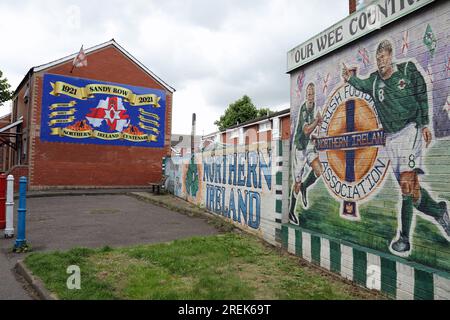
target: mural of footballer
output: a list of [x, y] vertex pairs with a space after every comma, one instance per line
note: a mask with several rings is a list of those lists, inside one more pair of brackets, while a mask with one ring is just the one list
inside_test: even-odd
[[[312, 134], [316, 128], [322, 124], [322, 115], [318, 112], [314, 118], [315, 106], [315, 87], [313, 83], [309, 83], [306, 88], [306, 100], [300, 108], [296, 127], [294, 133], [293, 145], [295, 146], [293, 164], [293, 185], [291, 189], [290, 205], [289, 210], [289, 222], [298, 226], [299, 221], [295, 213], [298, 195], [301, 192], [302, 201], [305, 208], [307, 207], [307, 200], [306, 191], [317, 179], [323, 172], [323, 168], [313, 142], [314, 137]], [[311, 169], [304, 182], [302, 179], [306, 164], [310, 165]]]
[[424, 173], [422, 166], [422, 158], [423, 146], [428, 147], [432, 140], [432, 133], [427, 126], [429, 125], [427, 87], [424, 78], [413, 62], [409, 61], [397, 64], [392, 62], [393, 54], [393, 49], [390, 41], [384, 40], [378, 44], [376, 52], [376, 61], [378, 70], [374, 72], [366, 79], [360, 79], [343, 64], [342, 75], [344, 80], [360, 91], [371, 95], [374, 100], [378, 115], [386, 136], [385, 150], [402, 193], [402, 201], [397, 240], [393, 239], [391, 243], [391, 252], [408, 255], [411, 249], [413, 210], [415, 208], [426, 215], [432, 217], [443, 228], [442, 232], [448, 241], [450, 234], [450, 222], [446, 202], [442, 201], [438, 203], [431, 197], [425, 188], [420, 185], [418, 175]]

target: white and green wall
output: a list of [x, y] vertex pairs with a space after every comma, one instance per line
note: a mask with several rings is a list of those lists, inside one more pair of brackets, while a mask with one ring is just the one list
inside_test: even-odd
[[289, 148], [289, 140], [282, 140], [279, 130], [280, 123], [279, 118], [271, 119], [273, 126], [270, 141], [262, 141], [249, 144], [240, 144], [232, 145], [218, 144], [206, 151], [196, 153], [193, 157], [189, 156], [168, 158], [165, 173], [167, 177], [166, 182], [169, 192], [203, 208], [215, 215], [222, 218], [276, 246], [281, 246], [281, 226], [283, 222], [283, 213], [287, 207]]

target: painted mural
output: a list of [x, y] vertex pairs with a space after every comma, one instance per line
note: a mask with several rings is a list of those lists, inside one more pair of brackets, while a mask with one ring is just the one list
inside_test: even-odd
[[188, 201], [193, 203], [197, 205], [201, 205], [202, 201], [202, 194], [203, 180], [201, 179], [202, 175], [203, 169], [201, 165], [201, 158], [200, 154], [194, 154], [193, 156], [189, 155], [186, 160], [183, 166], [183, 192], [186, 196]]
[[49, 74], [44, 74], [41, 121], [41, 140], [52, 142], [82, 143], [150, 147], [162, 148], [164, 144], [165, 106], [165, 95], [164, 91], [121, 84]]
[[262, 216], [262, 212], [267, 212], [267, 216], [274, 211], [274, 191], [272, 177], [272, 152], [267, 143], [259, 143], [248, 146], [229, 146], [221, 145], [193, 156], [189, 155], [182, 157], [173, 157], [168, 160], [166, 167], [167, 185], [170, 192], [190, 202], [206, 209], [212, 213], [220, 216], [231, 222], [256, 233], [261, 233], [261, 228], [264, 223], [264, 219], [271, 220]]
[[450, 197], [448, 178], [450, 173], [450, 120], [449, 97], [450, 51], [446, 14], [437, 19], [429, 9], [419, 19], [410, 19], [389, 27], [321, 60], [305, 66], [291, 74], [291, 161], [289, 219], [291, 224], [441, 269], [450, 270], [450, 222], [448, 208]]
[[167, 158], [165, 168], [165, 174], [166, 178], [165, 183], [165, 189], [172, 194], [176, 196], [181, 198], [185, 198], [185, 193], [183, 189], [183, 170], [188, 159], [187, 157], [171, 157]]
[[272, 169], [271, 150], [266, 148], [249, 150], [242, 148], [236, 151], [232, 148], [228, 148], [228, 151], [221, 154], [204, 153], [202, 161], [203, 170], [204, 194], [205, 207], [210, 211], [227, 218], [237, 223], [242, 224], [256, 230], [260, 229], [261, 219], [261, 211], [264, 206], [269, 210], [273, 210], [273, 204], [267, 203], [261, 198], [264, 193], [270, 193], [272, 189]]

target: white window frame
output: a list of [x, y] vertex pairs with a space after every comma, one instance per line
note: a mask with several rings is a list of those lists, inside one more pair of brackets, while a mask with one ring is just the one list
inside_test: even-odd
[[258, 131], [259, 133], [264, 132], [271, 131], [272, 129], [272, 122], [269, 120], [261, 123], [259, 123]]
[[239, 130], [237, 129], [232, 129], [234, 130], [230, 131], [230, 139], [232, 139], [239, 138]]

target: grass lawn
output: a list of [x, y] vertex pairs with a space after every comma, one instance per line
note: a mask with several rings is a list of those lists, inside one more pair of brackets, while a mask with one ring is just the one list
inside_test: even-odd
[[[243, 299], [381, 299], [379, 295], [344, 282], [335, 276], [303, 263], [299, 265], [299, 259], [267, 245], [252, 236], [229, 233], [215, 236], [197, 237], [159, 244], [113, 249], [108, 247], [97, 249], [76, 248], [66, 252], [32, 253], [26, 257], [25, 262], [34, 274], [42, 279], [48, 289], [62, 299]], [[70, 265], [78, 265], [81, 270], [81, 290], [68, 290], [66, 286], [67, 277], [66, 268]]]

